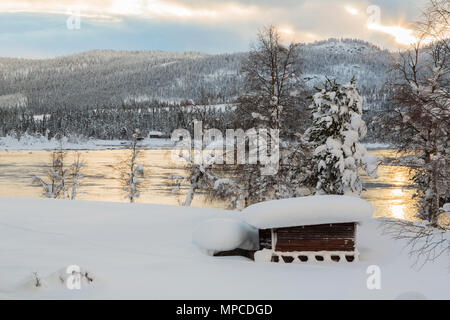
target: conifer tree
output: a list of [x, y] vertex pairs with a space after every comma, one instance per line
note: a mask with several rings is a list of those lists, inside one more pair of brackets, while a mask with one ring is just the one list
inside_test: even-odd
[[306, 137], [315, 149], [313, 157], [315, 165], [312, 175], [317, 194], [360, 195], [362, 191], [362, 185], [358, 171], [362, 167], [371, 177], [375, 178], [377, 170], [377, 163], [376, 158], [369, 154], [359, 141], [364, 138], [367, 132], [366, 124], [362, 119], [362, 99], [357, 90], [353, 79], [349, 84], [342, 86], [335, 81], [327, 80], [323, 88], [313, 96], [313, 103], [310, 107], [313, 113], [313, 126], [306, 131]]

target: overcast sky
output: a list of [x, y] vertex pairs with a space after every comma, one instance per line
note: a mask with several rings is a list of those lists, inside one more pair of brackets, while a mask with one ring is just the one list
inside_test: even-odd
[[410, 30], [410, 24], [418, 18], [426, 0], [283, 0], [116, 0], [0, 0], [0, 56], [28, 57], [37, 58], [63, 55], [95, 49], [136, 50], [199, 51], [214, 53], [246, 51], [259, 28], [265, 25], [273, 24], [279, 27], [285, 41], [311, 42], [332, 37], [357, 38], [372, 42], [384, 48], [395, 49], [404, 47], [414, 39]]

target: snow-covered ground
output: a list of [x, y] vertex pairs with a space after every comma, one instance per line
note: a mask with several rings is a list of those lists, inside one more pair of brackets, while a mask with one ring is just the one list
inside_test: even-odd
[[[0, 299], [24, 298], [29, 299], [131, 298], [144, 299], [382, 299], [394, 299], [398, 297], [426, 297], [430, 299], [450, 299], [450, 281], [447, 256], [426, 265], [420, 270], [410, 269], [413, 261], [408, 258], [407, 252], [402, 252], [402, 244], [381, 236], [377, 229], [379, 222], [375, 220], [364, 222], [358, 229], [358, 247], [361, 262], [349, 263], [281, 264], [273, 263], [256, 263], [242, 257], [211, 257], [201, 252], [192, 241], [192, 233], [208, 220], [225, 218], [241, 220], [244, 214], [212, 209], [151, 205], [32, 199], [0, 198]], [[90, 284], [83, 282], [81, 290], [69, 290], [63, 282], [67, 280], [66, 267], [78, 264], [93, 280]], [[381, 290], [370, 290], [366, 287], [368, 266], [379, 266], [381, 273]], [[35, 288], [34, 271], [39, 276], [41, 287]]]
[[[59, 148], [60, 144], [60, 141], [56, 139], [52, 139], [48, 140], [45, 136], [38, 137], [25, 135], [18, 139], [10, 136], [4, 137], [0, 137], [0, 150], [53, 150]], [[129, 141], [115, 140], [85, 139], [79, 139], [73, 138], [71, 139], [63, 138], [62, 143], [63, 149], [72, 150], [94, 150], [117, 149], [123, 148], [129, 144]], [[142, 147], [148, 149], [157, 149], [170, 148], [174, 146], [174, 142], [169, 139], [161, 138], [147, 138], [142, 141]]]

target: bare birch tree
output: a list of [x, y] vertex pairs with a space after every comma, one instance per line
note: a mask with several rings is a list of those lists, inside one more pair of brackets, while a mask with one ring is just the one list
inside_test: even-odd
[[400, 54], [400, 58], [394, 69], [398, 78], [391, 85], [393, 107], [390, 111], [389, 118], [391, 128], [397, 132], [398, 138], [398, 145], [401, 150], [419, 150], [421, 162], [419, 166], [414, 167], [412, 179], [415, 183], [417, 190], [415, 196], [418, 201], [418, 218], [423, 222], [415, 223], [402, 221], [388, 223], [385, 231], [398, 239], [406, 240], [413, 254], [418, 258], [424, 258], [425, 262], [433, 260], [441, 254], [449, 251], [449, 242], [448, 237], [440, 237], [449, 230], [438, 223], [444, 204], [450, 202], [450, 162], [450, 57], [449, 44], [450, 28], [449, 24], [450, 14], [450, 0], [430, 0], [428, 8], [424, 11], [422, 21], [418, 22], [416, 30], [418, 41], [412, 45], [411, 49]]
[[132, 136], [132, 138], [128, 147], [128, 154], [126, 159], [122, 161], [122, 165], [119, 167], [121, 186], [122, 184], [122, 190], [126, 193], [125, 198], [129, 200], [133, 204], [140, 196], [143, 185], [144, 171], [144, 166], [138, 163], [139, 158], [141, 154], [140, 143], [143, 139], [141, 136], [140, 132], [137, 128]]

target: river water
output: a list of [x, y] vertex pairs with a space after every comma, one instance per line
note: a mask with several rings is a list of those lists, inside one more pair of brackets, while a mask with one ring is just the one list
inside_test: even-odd
[[[413, 219], [415, 202], [412, 198], [414, 190], [411, 186], [409, 179], [409, 168], [401, 166], [392, 166], [380, 165], [377, 179], [372, 179], [366, 175], [362, 176], [365, 190], [361, 196], [370, 202], [375, 207], [375, 217], [393, 217], [405, 219]], [[116, 168], [126, 156], [127, 150], [92, 150], [88, 151], [80, 151], [85, 162], [84, 175], [77, 200], [121, 202], [126, 202], [120, 183], [117, 178], [119, 174]], [[51, 153], [47, 151], [0, 151], [0, 196], [15, 197], [42, 197], [42, 189], [31, 185], [32, 178], [36, 175], [45, 176]], [[171, 150], [143, 150], [140, 162], [145, 164], [148, 179], [146, 179], [144, 187], [138, 202], [171, 205], [179, 205], [184, 199], [186, 190], [174, 193], [167, 177], [172, 174], [185, 175], [183, 166], [171, 162]], [[203, 195], [196, 195], [192, 204], [192, 206], [226, 208], [226, 203], [208, 201]], [[396, 157], [396, 150], [374, 150], [370, 152], [378, 157]], [[74, 152], [68, 151], [67, 156], [68, 163], [73, 161]]]

